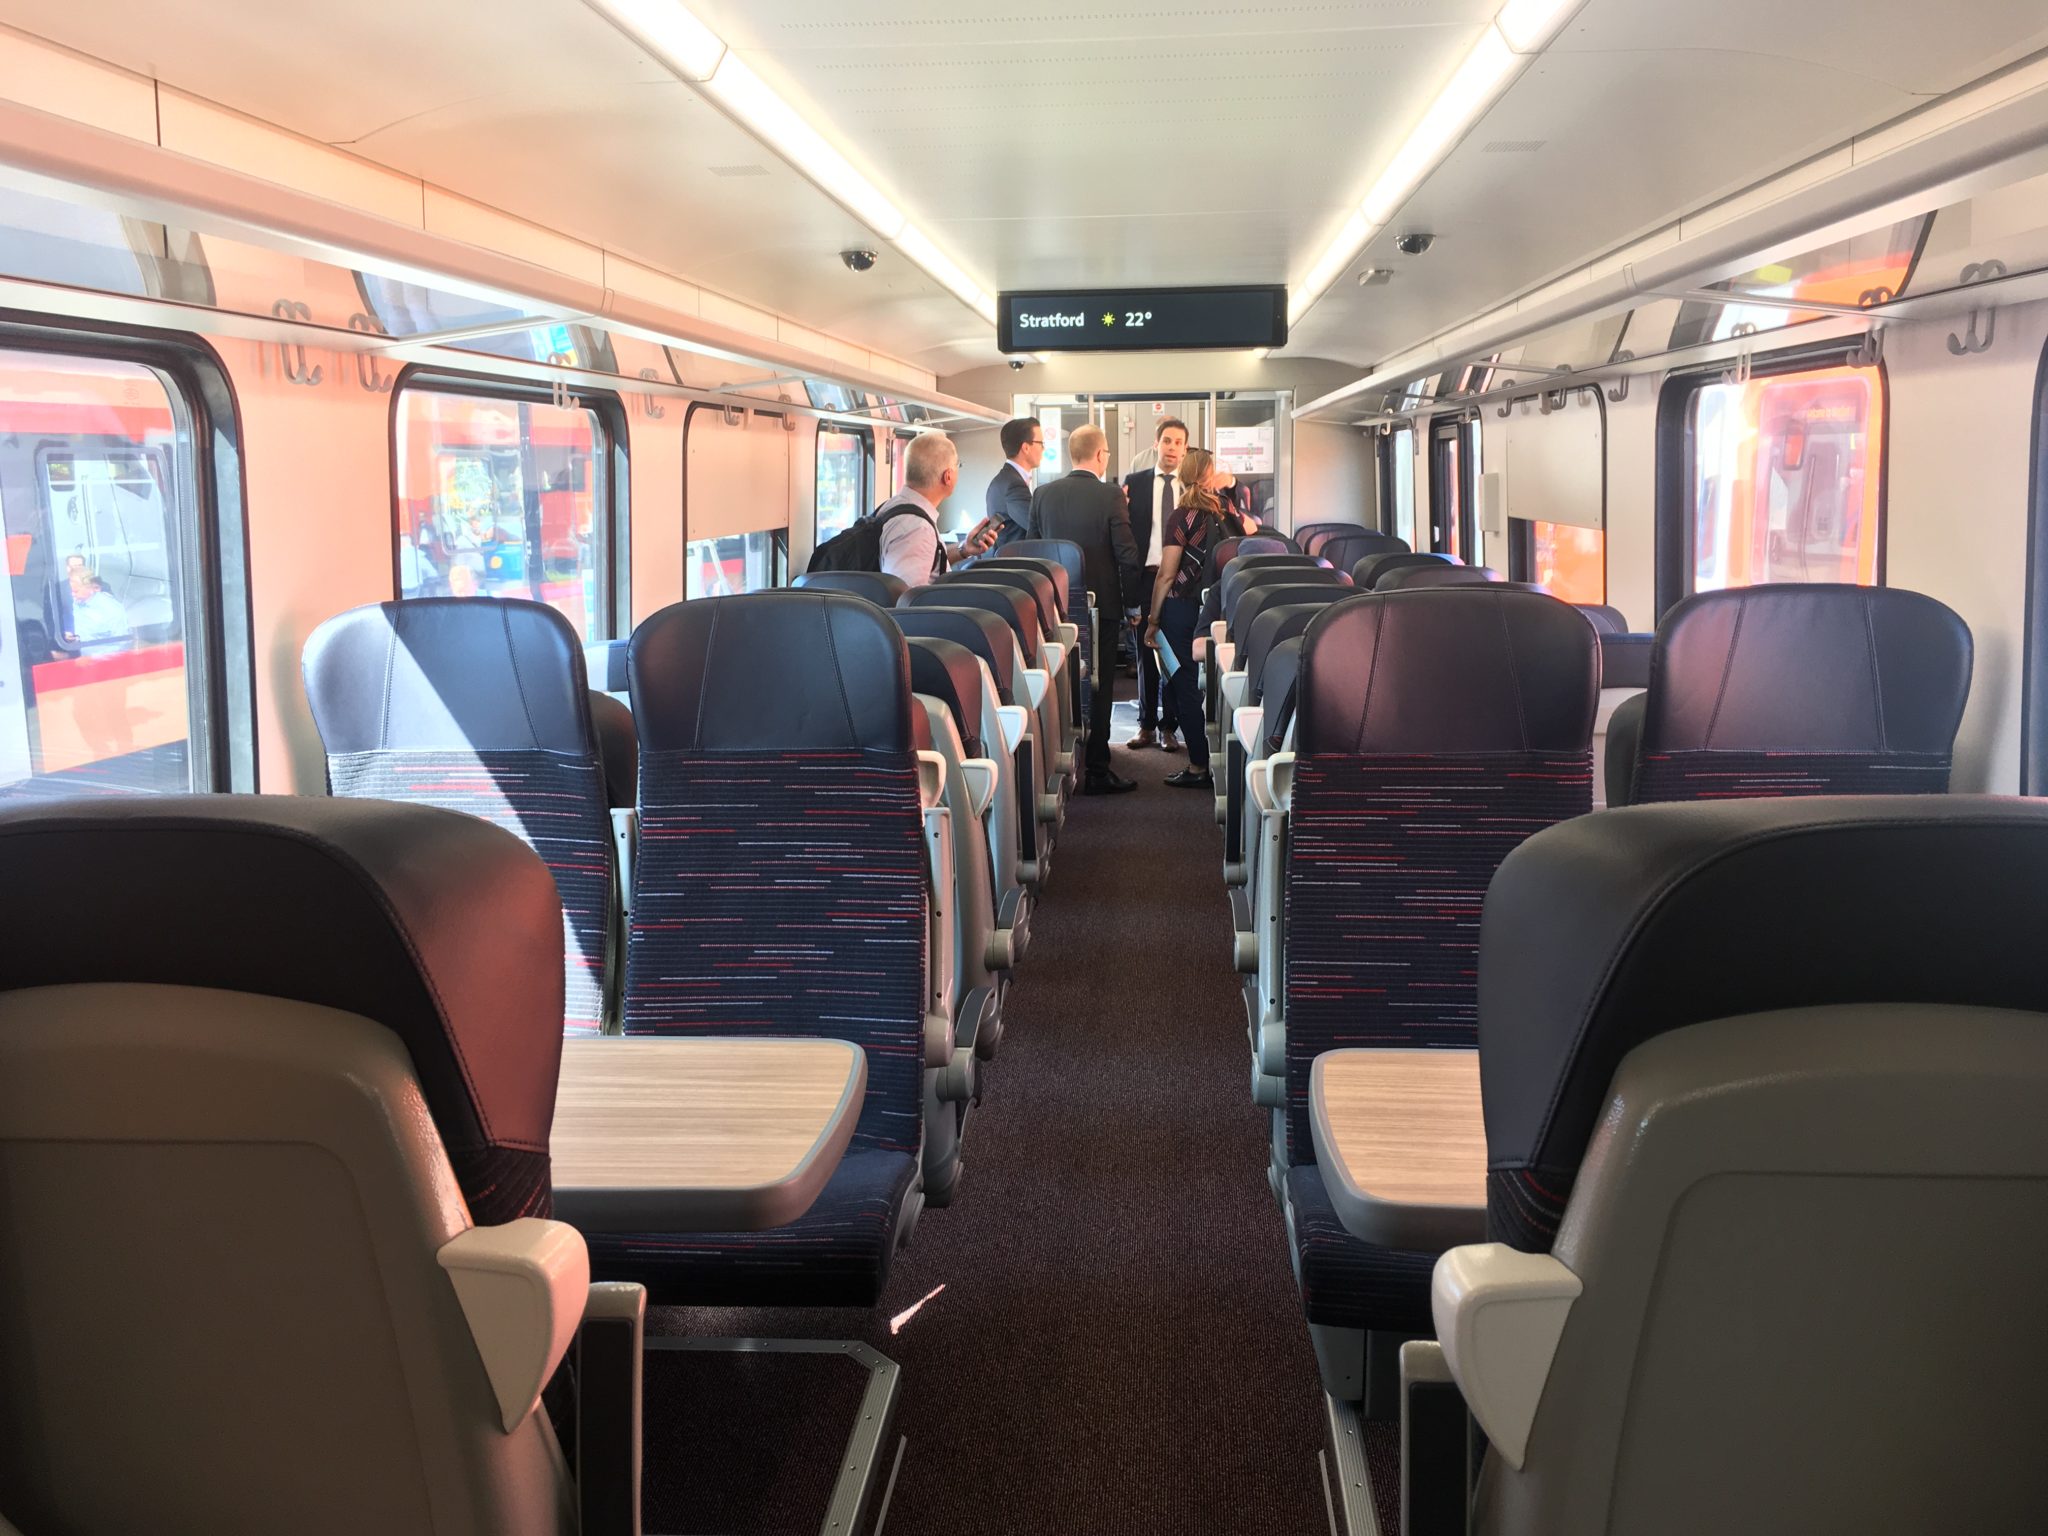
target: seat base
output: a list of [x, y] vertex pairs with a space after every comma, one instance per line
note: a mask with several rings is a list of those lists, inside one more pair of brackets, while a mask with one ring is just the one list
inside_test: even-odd
[[702, 1233], [587, 1234], [593, 1279], [633, 1281], [646, 1287], [650, 1305], [717, 1306], [873, 1306], [881, 1295], [895, 1250], [906, 1244], [923, 1198], [918, 1188], [919, 1159], [912, 1153], [879, 1150], [850, 1151], [810, 1211], [790, 1225], [759, 1232]]
[[1438, 1253], [1384, 1248], [1354, 1238], [1338, 1219], [1317, 1166], [1299, 1164], [1288, 1169], [1285, 1182], [1290, 1231], [1294, 1242], [1296, 1271], [1308, 1322], [1326, 1327], [1434, 1336], [1430, 1297], [1431, 1279]]

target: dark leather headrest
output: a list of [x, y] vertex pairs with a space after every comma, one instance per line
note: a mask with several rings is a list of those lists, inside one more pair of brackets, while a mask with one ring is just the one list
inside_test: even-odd
[[1619, 609], [1607, 604], [1574, 604], [1594, 624], [1595, 628], [1603, 633], [1630, 633], [1627, 620]]
[[1240, 537], [1230, 537], [1219, 541], [1212, 552], [1211, 561], [1212, 578], [1224, 572], [1238, 557], [1240, 547], [1243, 541]]
[[1288, 536], [1270, 532], [1262, 532], [1244, 536], [1240, 539], [1236, 555], [1240, 559], [1279, 554], [1300, 554], [1299, 549]]
[[1504, 582], [1506, 578], [1496, 570], [1485, 566], [1475, 567], [1438, 562], [1398, 568], [1382, 573], [1373, 590], [1382, 591], [1472, 585]]
[[[1262, 673], [1272, 649], [1285, 640], [1303, 634], [1312, 620], [1329, 603], [1313, 602], [1263, 607], [1245, 631], [1238, 670], [1245, 672], [1250, 689], [1247, 702], [1260, 702]], [[1332, 596], [1331, 601], [1341, 601], [1341, 597]]]
[[1004, 546], [1003, 554], [1010, 556], [1053, 560], [1067, 572], [1067, 594], [1069, 599], [1087, 592], [1085, 554], [1080, 545], [1070, 540], [1025, 539]]
[[1690, 750], [1950, 753], [1966, 702], [1972, 671], [1971, 634], [1958, 615], [1933, 598], [1902, 589], [1828, 585], [1771, 585], [1700, 594], [1677, 605], [1658, 628], [1641, 750], [1645, 755]]
[[1571, 606], [1537, 592], [1488, 585], [1432, 591], [1365, 594], [1325, 609], [1306, 630], [1295, 737], [1299, 754], [1404, 755], [1526, 751], [1587, 751], [1598, 705], [1599, 665], [1595, 631]]
[[999, 556], [986, 556], [973, 562], [964, 569], [976, 571], [1008, 570], [1043, 576], [1052, 584], [1055, 600], [1054, 621], [1070, 615], [1070, 595], [1072, 590], [1067, 569], [1063, 564], [1053, 558], [1014, 554], [1019, 545], [1011, 545]]
[[625, 639], [585, 643], [583, 650], [589, 687], [609, 693], [626, 693], [628, 689], [626, 656], [629, 643]]
[[1362, 588], [1377, 589], [1379, 583], [1393, 572], [1416, 566], [1443, 565], [1457, 566], [1463, 563], [1454, 556], [1436, 552], [1372, 554], [1362, 558], [1351, 567], [1355, 582]]
[[1041, 637], [1050, 637], [1056, 634], [1062, 611], [1053, 581], [1044, 568], [1035, 562], [1001, 563], [976, 562], [971, 568], [940, 579], [939, 585], [955, 582], [997, 586], [1025, 593], [1034, 606]]
[[630, 808], [636, 804], [638, 757], [637, 729], [630, 709], [608, 693], [593, 691], [588, 694], [591, 720], [598, 747], [606, 788], [608, 804], [614, 808]]
[[1257, 682], [1263, 712], [1261, 729], [1268, 754], [1283, 749], [1288, 728], [1294, 717], [1297, 702], [1299, 675], [1304, 635], [1298, 634], [1278, 642], [1269, 653]]
[[1360, 527], [1340, 533], [1324, 541], [1316, 552], [1329, 559], [1337, 568], [1349, 571], [1366, 556], [1405, 552], [1405, 542], [1391, 535]]
[[891, 615], [906, 638], [929, 637], [945, 639], [960, 644], [988, 665], [1001, 702], [1015, 698], [1015, 671], [1018, 649], [1009, 622], [983, 609], [900, 604]]
[[978, 609], [993, 614], [1011, 627], [1027, 667], [1036, 667], [1040, 658], [1041, 632], [1037, 602], [1028, 591], [995, 583], [978, 583], [968, 579], [972, 573], [965, 573], [962, 577], [937, 581], [911, 590], [900, 600], [899, 607], [949, 606]]
[[1654, 635], [1599, 631], [1599, 638], [1602, 660], [1602, 688], [1644, 688], [1648, 687]]
[[562, 910], [553, 877], [520, 839], [480, 819], [419, 805], [310, 797], [219, 795], [109, 798], [0, 811], [0, 990], [108, 981], [213, 988], [307, 1002], [358, 1014], [390, 1028], [411, 1055], [424, 1097], [479, 1225], [546, 1210], [546, 1158], [560, 1056], [564, 988]]
[[1502, 863], [1485, 901], [1479, 967], [1479, 1038], [1489, 1162], [1496, 1171], [1495, 1235], [1524, 1247], [1545, 1247], [1624, 1055], [1649, 1038], [1699, 1022], [1768, 1011], [1842, 1004], [1921, 1003], [2048, 1012], [2048, 968], [2039, 963], [2040, 914], [2048, 904], [2048, 802], [1983, 797], [1889, 796], [1646, 805], [1575, 819], [1535, 834]]
[[417, 599], [368, 605], [334, 617], [315, 629], [304, 646], [302, 665], [308, 701], [327, 753], [336, 755], [385, 750], [541, 750], [590, 758], [597, 750], [589, 725], [583, 648], [567, 619], [545, 604], [524, 600], [477, 597]]
[[1348, 584], [1310, 581], [1250, 585], [1240, 594], [1229, 627], [1229, 633], [1242, 644], [1261, 615], [1274, 608], [1293, 605], [1327, 606], [1357, 594]]
[[909, 640], [912, 686], [916, 693], [933, 697], [946, 705], [969, 756], [983, 756], [980, 730], [983, 706], [981, 672], [974, 653], [958, 643], [942, 638], [921, 636]]
[[842, 592], [862, 599], [884, 608], [892, 608], [908, 588], [902, 579], [884, 572], [848, 571], [821, 571], [798, 576], [791, 585], [807, 590], [826, 590]]
[[665, 607], [642, 623], [632, 637], [629, 664], [633, 705], [643, 751], [852, 750], [908, 751], [911, 746], [909, 664], [904, 638], [888, 613], [861, 599], [830, 591], [789, 589], [690, 601]]
[[1238, 606], [1250, 591], [1258, 587], [1284, 585], [1315, 585], [1350, 588], [1352, 584], [1344, 573], [1313, 563], [1302, 563], [1279, 566], [1255, 567], [1227, 575], [1221, 593], [1221, 615], [1235, 625]]

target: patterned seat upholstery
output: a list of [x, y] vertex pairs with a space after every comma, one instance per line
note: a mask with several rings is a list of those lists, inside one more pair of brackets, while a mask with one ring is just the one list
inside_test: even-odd
[[852, 1040], [867, 1054], [867, 1088], [847, 1157], [811, 1211], [788, 1227], [753, 1234], [636, 1234], [590, 1240], [594, 1273], [643, 1282], [656, 1302], [870, 1305], [880, 1293], [917, 1175], [923, 1113], [927, 895], [907, 645], [889, 615], [845, 593], [796, 590], [694, 601], [661, 610], [634, 633], [629, 669], [641, 740], [641, 837], [627, 956], [624, 1025], [630, 1035], [822, 1036]]
[[1596, 633], [1571, 607], [1540, 593], [1490, 585], [1446, 591], [1363, 595], [1323, 610], [1304, 634], [1296, 707], [1296, 756], [1284, 884], [1285, 1096], [1283, 1136], [1305, 1302], [1311, 1322], [1340, 1327], [1401, 1327], [1427, 1317], [1429, 1266], [1413, 1255], [1380, 1251], [1343, 1233], [1328, 1209], [1309, 1129], [1309, 1074], [1316, 1056], [1342, 1047], [1471, 1048], [1476, 1044], [1478, 923], [1488, 883], [1503, 857], [1533, 832], [1591, 809], [1591, 741], [1598, 691]]
[[1617, 708], [1608, 730], [1608, 799], [1610, 804], [1834, 794], [1939, 794], [1948, 788], [1954, 741], [1968, 696], [1972, 667], [1972, 636], [1960, 617], [1935, 599], [1906, 590], [1829, 584], [1757, 586], [1695, 595], [1667, 613], [1652, 646], [1647, 692]]
[[[563, 907], [565, 959], [565, 1031], [596, 1034], [603, 1026], [618, 934], [606, 758], [593, 723], [583, 650], [566, 618], [536, 601], [477, 597], [420, 599], [364, 606], [328, 620], [309, 637], [302, 658], [307, 697], [326, 752], [331, 794], [431, 805], [480, 817], [517, 835], [538, 853], [555, 879]], [[614, 758], [625, 750], [616, 713], [606, 710]]]

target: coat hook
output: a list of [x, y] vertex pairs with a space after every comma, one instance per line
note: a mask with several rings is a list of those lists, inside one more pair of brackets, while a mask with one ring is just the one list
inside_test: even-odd
[[[1623, 373], [1614, 387], [1606, 391], [1606, 398], [1613, 403], [1621, 403], [1628, 400], [1631, 382], [1631, 375]], [[1616, 352], [1611, 360], [1615, 364], [1624, 364], [1635, 360], [1635, 355], [1631, 350], [1623, 349]]]
[[[380, 393], [390, 392], [396, 377], [379, 373], [375, 356], [369, 352], [356, 353], [356, 368], [359, 385], [365, 392]], [[382, 324], [372, 316], [358, 311], [350, 316], [349, 325], [350, 330], [368, 334], [389, 335]]]
[[[643, 408], [645, 415], [652, 419], [663, 419], [666, 414], [665, 406], [658, 403], [654, 395], [650, 392], [643, 395]], [[650, 367], [643, 367], [637, 376], [646, 381], [656, 381], [659, 376], [656, 370]]]
[[[1988, 305], [1971, 310], [1965, 332], [1960, 336], [1951, 332], [1947, 339], [1947, 346], [1952, 355], [1959, 356], [1982, 353], [1992, 346], [1996, 333], [1996, 307]], [[1970, 263], [1960, 273], [1960, 284], [1965, 286], [2005, 276], [2008, 270], [2001, 260], [1992, 259], [1979, 263]], [[1980, 318], [1983, 328], [1979, 333]]]
[[[324, 381], [324, 367], [317, 364], [309, 366], [306, 349], [302, 342], [279, 342], [281, 364], [286, 379], [293, 384], [316, 387]], [[273, 316], [289, 321], [312, 323], [311, 309], [302, 302], [281, 298], [273, 304]]]

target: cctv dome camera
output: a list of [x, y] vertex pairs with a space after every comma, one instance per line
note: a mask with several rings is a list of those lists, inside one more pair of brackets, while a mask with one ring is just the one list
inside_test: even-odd
[[1008, 364], [1011, 370], [1022, 370], [1025, 366], [1023, 359], [1012, 358]]
[[1433, 244], [1436, 237], [1431, 233], [1425, 232], [1404, 233], [1396, 237], [1395, 244], [1397, 249], [1404, 254], [1413, 256], [1427, 252]]
[[877, 253], [870, 249], [849, 249], [839, 253], [840, 259], [849, 270], [856, 272], [867, 272], [875, 266], [877, 259]]

